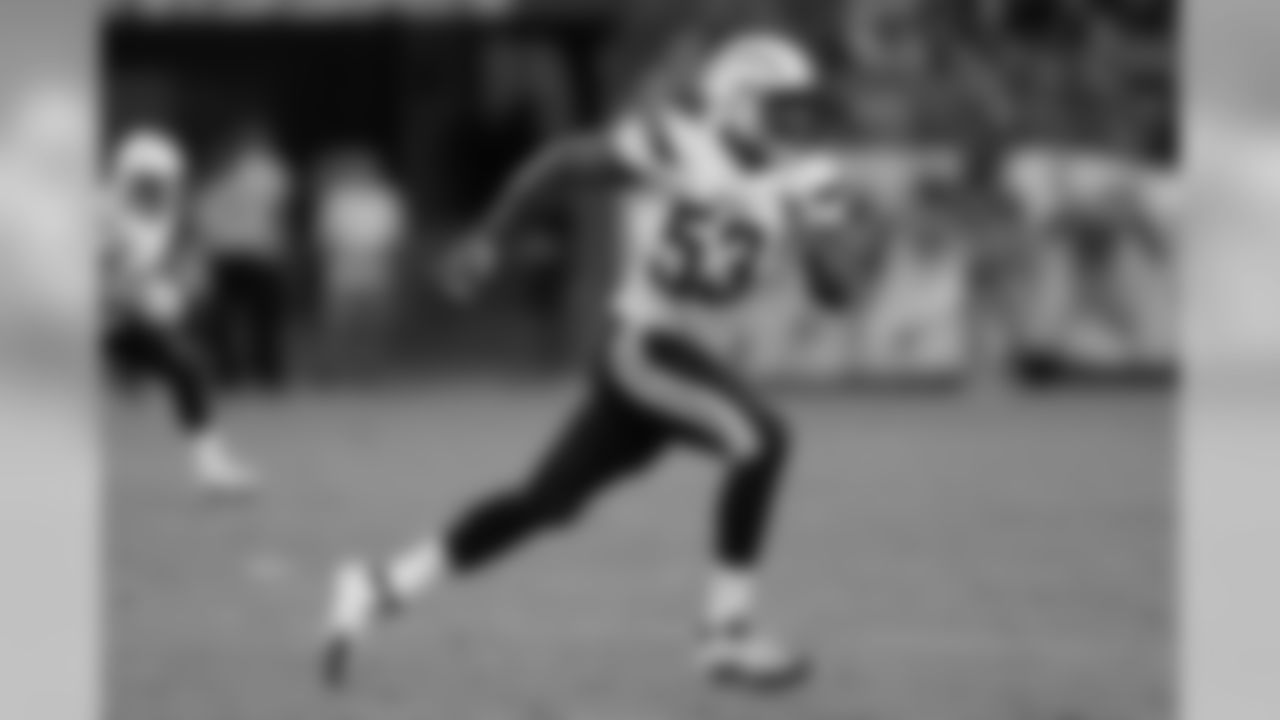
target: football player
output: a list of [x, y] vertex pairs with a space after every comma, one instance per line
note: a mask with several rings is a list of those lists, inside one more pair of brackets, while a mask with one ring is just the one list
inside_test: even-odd
[[219, 432], [211, 389], [202, 371], [199, 358], [186, 333], [186, 317], [192, 301], [192, 256], [183, 241], [184, 208], [188, 169], [182, 151], [169, 136], [158, 130], [140, 129], [127, 134], [108, 163], [101, 254], [106, 326], [111, 345], [156, 373], [169, 393], [179, 429], [189, 444], [195, 475], [204, 486], [217, 490], [241, 490], [251, 485], [253, 473], [237, 458]]
[[1032, 350], [1050, 350], [1061, 339], [1065, 324], [1082, 317], [1097, 318], [1125, 338], [1140, 337], [1144, 330], [1138, 312], [1119, 273], [1124, 259], [1140, 258], [1163, 259], [1168, 232], [1162, 178], [1135, 160], [1095, 150], [1076, 150], [1054, 147], [1025, 147], [1012, 154], [1005, 169], [1004, 187], [1021, 214], [1021, 222], [1032, 236], [1046, 243], [1037, 247], [1046, 288], [1056, 288], [1056, 298], [1042, 298], [1044, 316], [1031, 341], [1051, 346]]
[[509, 256], [497, 245], [557, 177], [604, 169], [623, 182], [618, 236], [621, 266], [611, 303], [612, 326], [603, 344], [588, 393], [545, 456], [524, 479], [468, 508], [449, 526], [381, 562], [350, 561], [337, 571], [325, 630], [322, 669], [328, 683], [343, 683], [353, 651], [379, 622], [451, 579], [471, 577], [502, 561], [540, 535], [568, 527], [605, 491], [643, 470], [672, 444], [702, 449], [721, 462], [725, 477], [715, 515], [714, 560], [704, 611], [704, 633], [695, 662], [710, 678], [755, 689], [789, 688], [807, 676], [807, 656], [764, 627], [759, 618], [756, 576], [764, 555], [790, 448], [788, 426], [769, 401], [719, 353], [740, 309], [794, 253], [787, 230], [794, 207], [782, 188], [811, 184], [823, 174], [808, 173], [806, 183], [793, 183], [794, 173], [772, 173], [771, 103], [815, 88], [819, 72], [808, 54], [788, 37], [763, 32], [735, 38], [696, 72], [692, 93], [644, 108], [603, 131], [570, 140], [551, 149], [517, 177], [481, 230], [462, 245], [451, 266], [455, 290], [465, 291]]

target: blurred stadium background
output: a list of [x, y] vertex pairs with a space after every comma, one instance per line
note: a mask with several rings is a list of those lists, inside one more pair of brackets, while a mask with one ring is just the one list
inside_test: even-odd
[[[433, 286], [432, 259], [489, 202], [509, 173], [547, 138], [606, 118], [697, 47], [746, 22], [790, 26], [841, 67], [860, 124], [839, 140], [854, 150], [887, 141], [902, 155], [1065, 137], [1132, 158], [1159, 176], [1176, 165], [1176, 20], [1170, 2], [1104, 0], [698, 0], [534, 0], [469, 6], [461, 2], [235, 4], [123, 2], [104, 27], [107, 139], [139, 117], [166, 117], [194, 158], [202, 197], [196, 215], [218, 234], [257, 199], [276, 198], [281, 231], [260, 258], [278, 274], [284, 333], [289, 396], [247, 394], [230, 405], [229, 428], [271, 475], [266, 493], [248, 508], [208, 508], [180, 480], [162, 408], [125, 402], [110, 406], [108, 714], [118, 720], [521, 718], [540, 719], [1169, 720], [1174, 716], [1174, 416], [1168, 396], [1148, 389], [1176, 372], [1173, 284], [1179, 237], [1161, 237], [1158, 251], [1087, 253], [1020, 235], [1007, 208], [976, 192], [954, 211], [952, 227], [976, 240], [939, 260], [905, 238], [864, 302], [837, 311], [773, 297], [741, 342], [756, 373], [818, 390], [782, 393], [801, 445], [770, 589], [782, 615], [815, 641], [823, 670], [813, 690], [765, 704], [707, 693], [678, 662], [690, 636], [683, 623], [699, 572], [701, 467], [678, 459], [571, 539], [476, 587], [449, 594], [371, 656], [367, 678], [352, 698], [325, 697], [306, 675], [323, 577], [336, 555], [396, 543], [528, 460], [571, 399], [562, 382], [590, 353], [609, 270], [610, 207], [586, 196], [572, 215], [548, 218], [528, 269], [474, 306], [448, 304]], [[1073, 380], [1080, 390], [1047, 398], [1001, 389]], [[198, 328], [217, 357], [221, 337], [203, 313]], [[910, 388], [976, 390], [969, 398], [902, 392]], [[970, 273], [974, 267], [1000, 267], [996, 281]], [[211, 315], [218, 316], [217, 282], [210, 281]]]
[[[1176, 12], [1165, 0], [1106, 2], [753, 0], [651, 1], [532, 0], [512, 4], [410, 3], [400, 10], [321, 9], [306, 2], [257, 11], [215, 11], [216, 3], [128, 4], [110, 19], [103, 47], [111, 128], [159, 115], [172, 124], [192, 155], [208, 206], [244, 177], [247, 166], [272, 169], [275, 209], [230, 205], [232, 214], [279, 212], [279, 276], [292, 372], [321, 382], [413, 376], [448, 377], [450, 368], [522, 374], [554, 373], [576, 366], [589, 351], [610, 266], [607, 248], [611, 207], [599, 197], [584, 197], [577, 211], [546, 219], [536, 261], [478, 308], [458, 309], [431, 288], [430, 259], [485, 207], [514, 169], [546, 139], [603, 120], [679, 64], [688, 51], [746, 24], [773, 23], [792, 28], [839, 67], [857, 123], [837, 140], [855, 151], [904, 136], [930, 151], [970, 152], [1001, 143], [1067, 139], [1085, 152], [1116, 153], [1151, 177], [1169, 176], [1177, 153]], [[1057, 377], [1064, 371], [1149, 376], [1173, 369], [1175, 237], [1161, 237], [1159, 252], [1140, 252], [1122, 242], [1096, 253], [1009, 234], [1013, 221], [971, 182], [974, 192], [953, 215], [955, 232], [985, 239], [957, 256], [933, 262], [906, 248], [883, 266], [867, 301], [836, 312], [807, 306], [795, 298], [779, 297], [742, 341], [758, 372], [792, 380], [902, 381], [923, 378]], [[968, 282], [972, 266], [1003, 268]], [[897, 150], [906, 165], [916, 160], [910, 147]], [[217, 228], [216, 207], [202, 227]]]

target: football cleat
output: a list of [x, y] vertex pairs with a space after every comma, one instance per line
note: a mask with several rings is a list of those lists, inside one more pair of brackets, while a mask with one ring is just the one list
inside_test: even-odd
[[320, 661], [321, 680], [330, 689], [340, 689], [348, 684], [354, 655], [379, 623], [389, 618], [399, 610], [399, 603], [374, 567], [364, 563], [352, 562], [341, 567], [335, 575], [332, 586], [328, 614], [322, 642]]
[[216, 492], [242, 492], [255, 486], [257, 480], [256, 473], [246, 464], [238, 458], [221, 442], [201, 442], [196, 448], [192, 457], [196, 479], [202, 488]]
[[697, 663], [700, 670], [714, 683], [732, 688], [765, 693], [790, 691], [806, 683], [813, 671], [810, 658], [778, 639], [753, 628], [736, 628], [715, 632], [698, 654]]

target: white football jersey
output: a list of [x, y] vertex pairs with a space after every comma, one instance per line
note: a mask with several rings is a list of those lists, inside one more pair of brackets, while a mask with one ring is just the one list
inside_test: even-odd
[[745, 167], [714, 129], [692, 117], [673, 112], [630, 121], [620, 127], [615, 137], [621, 159], [638, 179], [625, 193], [619, 210], [620, 265], [611, 308], [621, 321], [647, 327], [659, 327], [708, 339], [730, 331], [746, 305], [769, 284], [787, 255], [789, 214], [784, 189], [789, 186], [778, 172]]
[[106, 178], [103, 239], [107, 244], [107, 250], [119, 270], [134, 275], [145, 276], [159, 273], [174, 250], [182, 222], [187, 170], [183, 153], [172, 139], [160, 132], [145, 130], [127, 136], [111, 159]]
[[186, 302], [186, 293], [180, 278], [176, 277], [171, 266], [183, 221], [187, 171], [183, 154], [174, 141], [159, 131], [141, 131], [127, 136], [111, 160], [107, 172], [103, 212], [104, 227], [100, 229], [105, 275], [103, 280], [109, 312], [141, 313], [154, 319], [171, 320], [180, 314]]

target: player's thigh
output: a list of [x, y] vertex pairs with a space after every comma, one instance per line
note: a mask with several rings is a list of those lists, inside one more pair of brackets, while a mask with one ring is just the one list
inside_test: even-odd
[[102, 357], [107, 367], [126, 369], [134, 371], [144, 368], [148, 364], [145, 331], [133, 320], [115, 316], [107, 317], [100, 337]]
[[673, 435], [707, 448], [732, 460], [744, 460], [756, 456], [780, 428], [781, 420], [757, 388], [726, 363], [679, 336], [659, 333], [645, 333], [618, 336], [611, 350], [612, 368], [618, 383], [628, 395], [652, 417], [666, 426]]
[[575, 408], [535, 470], [533, 483], [538, 494], [574, 504], [634, 475], [645, 467], [661, 452], [667, 439], [661, 427], [639, 411], [603, 375], [592, 379], [583, 398]]
[[178, 373], [185, 375], [195, 374], [198, 367], [198, 357], [182, 324], [152, 319], [142, 314], [127, 320], [120, 331], [128, 353], [139, 363], [152, 371], [167, 375]]

